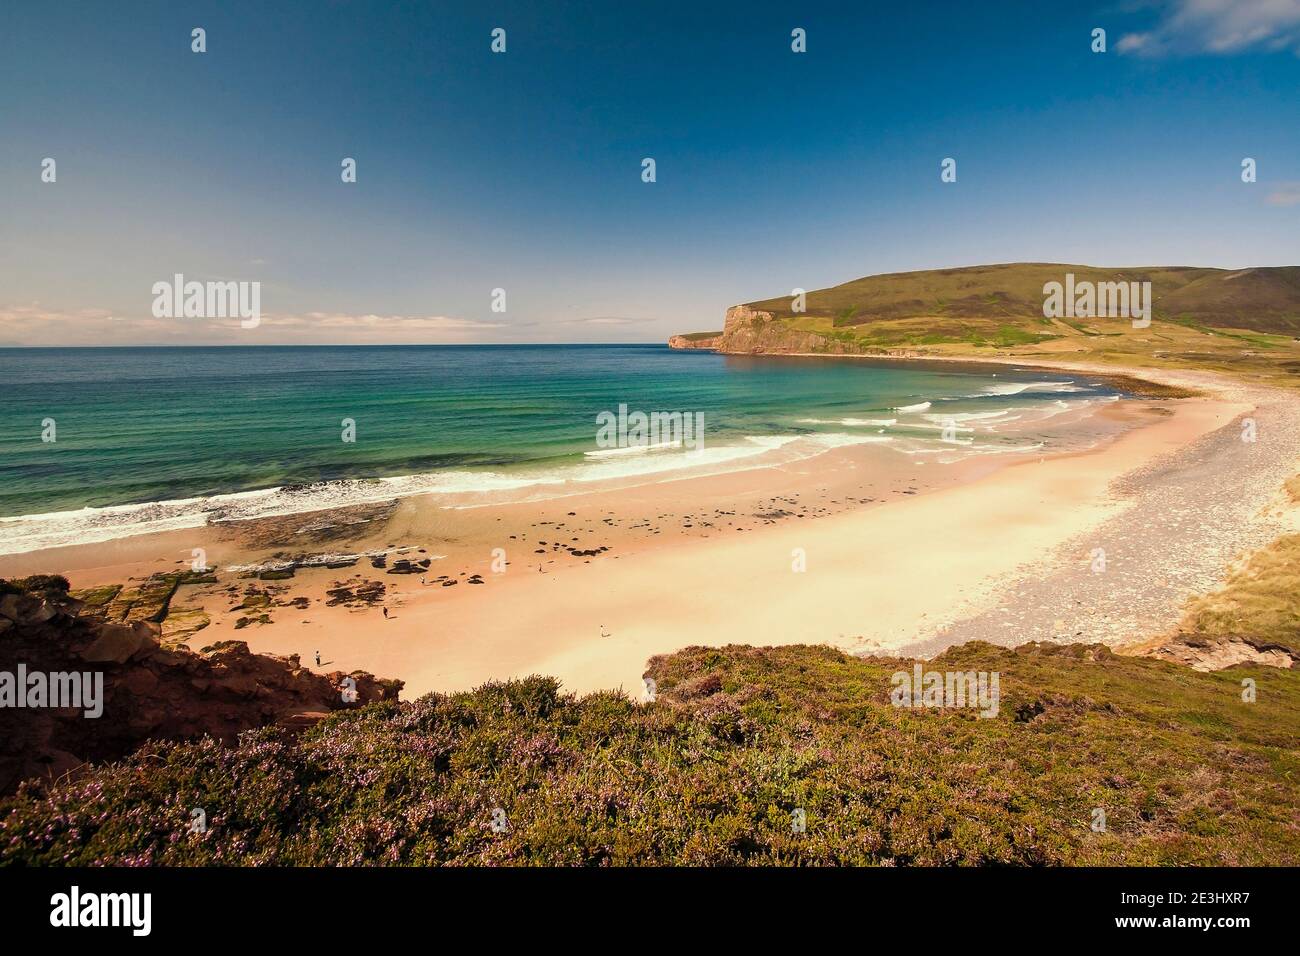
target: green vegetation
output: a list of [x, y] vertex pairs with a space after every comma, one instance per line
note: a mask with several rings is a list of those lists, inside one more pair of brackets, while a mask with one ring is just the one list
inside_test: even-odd
[[[249, 732], [234, 749], [212, 743], [151, 744], [129, 759], [47, 789], [30, 784], [0, 809], [0, 862], [38, 864], [924, 864], [1299, 864], [1300, 860], [1300, 673], [1255, 666], [1208, 674], [1151, 658], [1117, 657], [1102, 647], [1029, 645], [1013, 650], [971, 643], [926, 664], [929, 670], [996, 671], [1001, 674], [1001, 712], [986, 720], [971, 710], [908, 710], [889, 705], [890, 675], [911, 661], [855, 658], [820, 647], [690, 649], [650, 662], [660, 695], [654, 704], [636, 704], [620, 694], [562, 695], [554, 680], [540, 677], [333, 715], [296, 738], [275, 728]], [[187, 833], [191, 807], [204, 807], [210, 828], [204, 836]], [[1239, 683], [1246, 674], [1258, 681], [1258, 702], [1242, 703]], [[806, 833], [792, 833], [791, 814], [798, 807], [806, 814]], [[509, 831], [493, 832], [493, 808], [504, 809]], [[1106, 832], [1092, 832], [1095, 807], [1105, 811]]]
[[978, 333], [974, 333], [969, 340], [974, 345], [978, 346], [988, 344], [998, 348], [1006, 348], [1042, 341], [1043, 336], [1028, 332], [1011, 325], [1001, 325], [988, 340]]
[[[789, 296], [748, 303], [750, 308], [774, 315], [774, 322], [794, 332], [812, 333], [825, 339], [826, 347], [808, 346], [806, 338], [792, 339], [790, 351], [816, 351], [858, 354], [918, 354], [949, 358], [1012, 357], [1029, 362], [1034, 360], [1086, 362], [1124, 367], [1196, 368], [1233, 374], [1240, 379], [1284, 386], [1300, 385], [1300, 267], [1256, 268], [1235, 271], [1182, 267], [1100, 268], [1070, 264], [1018, 263], [871, 276], [806, 294], [806, 312], [793, 313]], [[1129, 318], [1048, 319], [1043, 316], [1044, 283], [1062, 281], [1071, 271], [1080, 282], [1150, 281], [1153, 300], [1151, 327], [1135, 330]], [[769, 326], [761, 350], [767, 353], [783, 351]], [[746, 335], [738, 333], [723, 349], [747, 351]]]
[[80, 590], [72, 594], [75, 598], [83, 602], [84, 610], [88, 613], [94, 613], [102, 611], [110, 606], [114, 599], [118, 597], [122, 589], [122, 585], [114, 584]]
[[[1015, 263], [868, 276], [806, 295], [807, 316], [830, 318], [837, 327], [925, 317], [1043, 321], [1043, 286], [1050, 281], [1063, 282], [1068, 271], [1079, 281], [1104, 282], [1151, 282], [1155, 315], [1194, 326], [1238, 329], [1300, 335], [1300, 267], [1258, 268], [1237, 271], [1182, 267], [1144, 267], [1117, 269], [1054, 263]], [[750, 303], [751, 307], [785, 317], [792, 315], [788, 296]]]
[[[1199, 596], [1189, 603], [1183, 629], [1196, 634], [1211, 636], [1247, 635], [1280, 645], [1300, 654], [1300, 535], [1287, 535], [1251, 555], [1242, 567], [1230, 575], [1223, 588], [1213, 593]], [[1294, 500], [1300, 499], [1300, 475], [1287, 483], [1287, 490]]]
[[717, 337], [723, 335], [722, 331], [714, 332], [699, 332], [683, 334], [681, 337], [690, 341], [698, 341]]
[[6, 580], [0, 578], [0, 595], [11, 594], [50, 594], [59, 595], [68, 593], [70, 585], [66, 578], [61, 575], [39, 574], [20, 579]]

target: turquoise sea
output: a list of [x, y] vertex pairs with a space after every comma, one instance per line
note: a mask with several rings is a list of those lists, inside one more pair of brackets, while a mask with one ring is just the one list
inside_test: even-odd
[[[657, 345], [0, 349], [0, 517], [0, 553], [199, 523], [209, 518], [306, 511], [335, 504], [417, 493], [472, 495], [535, 487], [541, 492], [596, 480], [651, 478], [685, 468], [723, 470], [764, 464], [774, 456], [803, 457], [846, 444], [870, 443], [943, 462], [974, 453], [1030, 451], [1060, 439], [1052, 429], [1061, 416], [1120, 395], [1113, 387], [1075, 375], [1028, 369], [849, 360], [745, 357], [676, 351]], [[704, 449], [603, 450], [596, 445], [597, 416], [622, 404], [640, 411], [703, 413]], [[342, 441], [344, 418], [355, 422], [355, 442]]]

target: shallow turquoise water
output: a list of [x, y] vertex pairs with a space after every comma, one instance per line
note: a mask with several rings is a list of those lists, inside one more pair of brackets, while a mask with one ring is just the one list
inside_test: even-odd
[[[863, 423], [897, 419], [885, 432], [919, 441], [938, 439], [936, 417], [949, 414], [997, 419], [1000, 412], [1117, 395], [1113, 388], [1072, 375], [1022, 370], [812, 359], [729, 357], [649, 345], [593, 346], [475, 346], [42, 349], [0, 349], [0, 514], [9, 516], [225, 494], [299, 483], [431, 473], [503, 476], [543, 467], [578, 466], [596, 446], [596, 415], [625, 403], [634, 410], [703, 412], [706, 447], [717, 448], [764, 436], [882, 432]], [[342, 418], [355, 419], [357, 441], [345, 444], [340, 437]], [[44, 419], [55, 421], [56, 442], [41, 441]], [[930, 408], [895, 411], [928, 402]]]

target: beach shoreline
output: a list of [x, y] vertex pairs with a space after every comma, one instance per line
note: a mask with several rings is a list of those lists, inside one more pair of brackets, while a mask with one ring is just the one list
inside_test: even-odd
[[[982, 453], [1024, 451], [1044, 442], [1053, 448], [1089, 436], [1068, 426], [1095, 405], [1129, 394], [1106, 381], [1033, 381], [1043, 370], [1008, 372], [992, 364], [970, 366], [966, 374], [881, 366], [869, 370], [843, 362], [836, 370], [766, 361], [739, 363], [713, 358], [703, 370], [660, 347], [608, 353], [605, 362], [638, 377], [626, 384], [596, 378], [606, 400], [594, 402], [586, 386], [568, 382], [555, 402], [547, 398], [533, 356], [522, 362], [532, 377], [508, 374], [468, 416], [434, 424], [409, 407], [363, 417], [363, 445], [332, 432], [327, 414], [303, 410], [309, 428], [292, 427], [281, 443], [269, 438], [292, 426], [283, 409], [268, 415], [256, 407], [256, 389], [247, 386], [235, 410], [202, 426], [230, 436], [222, 441], [245, 455], [216, 454], [201, 432], [181, 427], [171, 448], [137, 428], [117, 425], [141, 413], [126, 399], [91, 413], [70, 397], [60, 444], [24, 449], [9, 463], [16, 480], [7, 486], [0, 526], [0, 558], [165, 531], [336, 510], [374, 508], [402, 498], [433, 495], [444, 505], [467, 508], [552, 498], [796, 463], [845, 445], [881, 443], [909, 456], [943, 450], [945, 459]], [[646, 408], [672, 408], [689, 394], [696, 421], [709, 417], [708, 440], [684, 440], [656, 442], [655, 419], [681, 419], [682, 412], [650, 412], [650, 435], [613, 438], [597, 429], [593, 449], [589, 420], [602, 403], [626, 410], [619, 397], [633, 386]], [[375, 371], [371, 357], [337, 373], [333, 391], [346, 392]], [[383, 387], [398, 397], [419, 386], [408, 367], [403, 380]], [[445, 357], [420, 355], [432, 375], [448, 375]], [[445, 382], [426, 396], [436, 414], [449, 386]], [[301, 387], [285, 405], [307, 401]], [[938, 443], [947, 420], [957, 427]], [[665, 359], [672, 375], [659, 372]]]
[[[221, 569], [265, 560], [302, 535], [304, 515], [157, 534], [0, 558], [0, 575], [65, 572], [75, 588], [96, 588], [189, 568], [196, 546], [217, 569], [217, 582], [181, 586], [171, 607], [207, 616], [208, 626], [186, 637], [194, 648], [229, 639], [246, 640], [253, 651], [322, 659], [321, 668], [361, 669], [405, 680], [407, 697], [536, 673], [552, 674], [575, 692], [619, 687], [638, 694], [645, 663], [652, 656], [699, 644], [827, 644], [858, 653], [883, 653], [920, 645], [961, 621], [987, 612], [1006, 582], [1132, 505], [1111, 486], [1131, 473], [1184, 450], [1253, 409], [1260, 394], [1216, 375], [1149, 370], [1155, 380], [1200, 390], [1198, 397], [1172, 400], [1126, 400], [1100, 412], [1128, 420], [1118, 436], [1093, 449], [996, 462], [973, 459], [947, 469], [907, 462], [885, 471], [860, 448], [838, 449], [789, 465], [451, 512], [416, 496], [366, 508], [306, 536], [306, 550], [361, 555], [348, 567], [296, 567], [289, 576], [262, 579]], [[1018, 640], [1050, 637], [1026, 632]]]
[[[919, 352], [859, 354], [855, 353], [766, 352], [757, 354], [763, 358], [779, 359], [783, 358], [822, 359], [833, 361], [876, 361], [887, 364], [914, 362], [970, 366], [1014, 367], [1018, 369], [1082, 374], [1118, 385], [1135, 397], [1142, 398], [1194, 397], [1203, 389], [1213, 392], [1231, 389], [1240, 384], [1229, 376], [1214, 372], [1177, 368], [1160, 368], [1148, 366], [1123, 367], [1097, 362], [1082, 362], [1051, 359], [1040, 353], [1026, 358], [981, 355], [977, 356], [944, 355]], [[747, 356], [754, 357], [755, 353], [700, 350], [722, 355]]]

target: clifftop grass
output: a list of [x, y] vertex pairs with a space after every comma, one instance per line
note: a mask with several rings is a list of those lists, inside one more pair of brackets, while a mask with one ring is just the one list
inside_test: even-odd
[[[790, 347], [782, 348], [781, 336], [769, 328], [760, 352], [807, 351], [840, 354], [919, 354], [951, 358], [1012, 357], [1026, 360], [1084, 361], [1124, 368], [1149, 367], [1204, 369], [1232, 374], [1246, 380], [1286, 386], [1300, 384], [1300, 266], [1232, 270], [1168, 266], [1109, 268], [1055, 263], [1010, 263], [868, 276], [806, 294], [805, 310], [795, 314], [789, 294], [748, 303], [749, 307], [775, 316], [776, 332], [787, 331]], [[1067, 272], [1083, 282], [1151, 281], [1152, 325], [1135, 330], [1129, 318], [1047, 318], [1043, 316], [1044, 282], [1063, 282]], [[727, 351], [748, 351], [743, 339], [721, 346]], [[809, 333], [820, 338], [820, 344], [807, 345]]]
[[[972, 710], [908, 710], [889, 705], [890, 675], [911, 661], [857, 659], [823, 647], [691, 649], [650, 662], [659, 700], [641, 705], [613, 692], [574, 698], [543, 676], [331, 716], [298, 738], [268, 728], [246, 734], [236, 749], [205, 742], [150, 745], [128, 760], [46, 790], [31, 784], [0, 808], [0, 862], [12, 864], [887, 864], [1300, 864], [1300, 674], [1259, 666], [1206, 674], [1154, 659], [1118, 657], [1101, 647], [1029, 645], [1013, 650], [975, 643], [950, 650], [925, 669], [1000, 672], [1000, 714], [987, 720]], [[191, 808], [207, 812], [208, 833], [188, 834]], [[1257, 681], [1256, 702], [1242, 702], [1242, 677]], [[807, 832], [792, 833], [791, 812], [804, 809]], [[503, 809], [508, 830], [493, 831], [493, 809]], [[1105, 811], [1106, 832], [1091, 830], [1096, 807]]]
[[[1285, 647], [1293, 653], [1300, 654], [1300, 533], [1284, 536], [1250, 555], [1241, 567], [1231, 573], [1222, 588], [1208, 594], [1198, 596], [1189, 602], [1182, 627], [1190, 633], [1208, 636], [1224, 636], [1244, 634]], [[1297, 479], [1291, 479], [1286, 486], [1289, 494], [1296, 495]]]
[[[993, 319], [1008, 323], [1003, 327], [1016, 332], [1026, 320], [1054, 332], [1058, 327], [1043, 317], [1044, 283], [1064, 282], [1066, 273], [1072, 273], [1078, 282], [1151, 282], [1154, 314], [1192, 328], [1215, 327], [1242, 330], [1238, 335], [1266, 348], [1268, 337], [1251, 333], [1300, 334], [1300, 267], [1249, 268], [1240, 270], [1167, 266], [1112, 268], [1053, 263], [1010, 263], [868, 276], [806, 294], [806, 317], [827, 318], [836, 329], [918, 318], [958, 324], [967, 319]], [[781, 316], [792, 316], [789, 296], [750, 303], [751, 307]], [[1104, 335], [1104, 330], [1090, 328], [1092, 319], [1067, 320], [1066, 324], [1085, 334]]]

